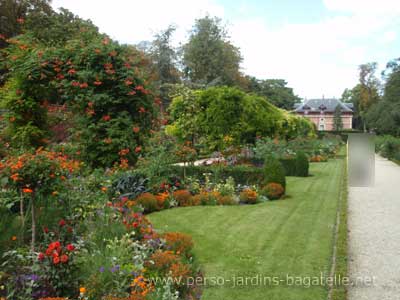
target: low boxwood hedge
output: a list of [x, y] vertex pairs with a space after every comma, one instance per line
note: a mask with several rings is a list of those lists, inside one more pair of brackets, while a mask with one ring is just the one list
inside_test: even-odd
[[[231, 176], [235, 181], [235, 183], [247, 185], [256, 184], [263, 182], [264, 178], [264, 172], [262, 168], [255, 167], [242, 165], [234, 166], [225, 166], [186, 166], [186, 176], [196, 177], [200, 179], [204, 179], [204, 174], [208, 173], [220, 179], [225, 179]], [[171, 174], [174, 174], [183, 178], [184, 170], [184, 166], [172, 166], [170, 170]]]

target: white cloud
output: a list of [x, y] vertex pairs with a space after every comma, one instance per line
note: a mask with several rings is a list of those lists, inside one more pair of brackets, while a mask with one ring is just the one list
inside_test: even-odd
[[201, 17], [208, 13], [213, 16], [224, 17], [224, 8], [216, 4], [211, 0], [200, 1], [190, 0], [147, 0], [143, 1], [127, 0], [114, 0], [110, 1], [102, 0], [53, 0], [53, 8], [65, 7], [81, 17], [87, 19], [91, 19], [96, 26], [98, 26], [101, 31], [122, 42], [129, 43], [136, 43], [143, 40], [148, 40], [152, 38], [153, 34], [166, 27], [171, 24], [176, 24], [178, 27], [176, 38], [182, 40], [193, 24], [194, 19]]
[[[142, 40], [151, 40], [153, 34], [173, 23], [179, 26], [174, 41], [183, 42], [195, 19], [207, 13], [221, 17], [230, 24], [230, 31], [233, 43], [240, 47], [244, 60], [242, 66], [246, 73], [262, 78], [285, 78], [301, 97], [340, 96], [344, 88], [353, 86], [357, 82], [358, 65], [375, 59], [371, 53], [371, 47], [378, 53], [385, 53], [387, 45], [396, 39], [399, 27], [400, 5], [396, 4], [397, 0], [321, 0], [334, 15], [319, 21], [295, 24], [287, 22], [279, 27], [270, 28], [265, 20], [260, 18], [247, 19], [245, 13], [232, 17], [228, 15], [226, 10], [214, 0], [197, 1], [193, 0], [149, 0], [145, 1], [125, 0], [104, 1], [94, 0], [53, 0], [53, 7], [64, 6], [84, 18], [90, 18], [100, 29], [121, 42], [136, 43]], [[235, 5], [237, 10], [242, 12], [251, 11], [251, 4], [240, 0], [239, 5]], [[392, 57], [380, 57], [384, 63]]]

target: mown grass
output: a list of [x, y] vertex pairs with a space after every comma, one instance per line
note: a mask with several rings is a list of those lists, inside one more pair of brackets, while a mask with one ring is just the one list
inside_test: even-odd
[[[291, 279], [304, 278], [304, 279], [330, 275], [336, 218], [343, 177], [344, 159], [332, 159], [326, 163], [312, 163], [310, 170], [313, 176], [305, 178], [289, 177], [287, 193], [289, 195], [286, 199], [249, 206], [213, 207], [194, 207], [171, 209], [149, 215], [156, 229], [163, 231], [181, 231], [192, 235], [195, 244], [194, 251], [197, 260], [202, 267], [205, 276], [209, 279], [217, 277], [227, 280], [224, 285], [209, 284], [204, 289], [203, 300], [247, 299], [292, 300], [326, 300], [328, 293], [328, 287], [319, 285], [308, 286], [308, 284], [293, 286], [286, 283], [287, 274]], [[243, 276], [250, 278], [257, 276], [267, 277], [267, 281], [275, 277], [283, 280], [277, 285], [258, 285], [234, 286], [233, 281]]]

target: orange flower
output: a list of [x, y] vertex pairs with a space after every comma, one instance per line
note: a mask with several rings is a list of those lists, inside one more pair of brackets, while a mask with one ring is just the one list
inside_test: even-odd
[[33, 190], [29, 188], [23, 188], [22, 192], [23, 190], [23, 193], [33, 193]]
[[20, 174], [16, 173], [10, 176], [10, 178], [15, 182], [19, 180], [20, 180], [19, 175]]
[[69, 259], [68, 255], [64, 254], [62, 256], [61, 254], [61, 259], [60, 259], [62, 263], [67, 263]]
[[101, 191], [103, 192], [107, 192], [107, 187], [101, 187]]
[[112, 118], [108, 115], [106, 115], [101, 118], [105, 121], [108, 121]]
[[133, 131], [134, 133], [138, 133], [140, 130], [140, 128], [136, 126], [137, 127], [133, 127]]
[[86, 288], [84, 287], [80, 287], [80, 289], [79, 290], [81, 294], [87, 293], [86, 292]]
[[17, 237], [16, 236], [12, 236], [11, 239], [12, 241], [16, 241], [17, 239]]
[[60, 258], [57, 256], [56, 255], [53, 259], [53, 263], [55, 264], [59, 264], [60, 262]]

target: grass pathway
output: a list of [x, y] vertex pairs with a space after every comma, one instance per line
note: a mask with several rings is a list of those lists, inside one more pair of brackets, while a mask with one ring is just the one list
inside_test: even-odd
[[[245, 299], [294, 300], [326, 300], [328, 288], [320, 286], [288, 286], [286, 283], [287, 273], [291, 278], [320, 276], [321, 272], [327, 275], [330, 271], [334, 229], [344, 159], [335, 159], [328, 162], [311, 164], [311, 172], [313, 176], [306, 178], [289, 177], [287, 193], [290, 197], [280, 201], [269, 202], [251, 206], [211, 207], [193, 207], [172, 209], [152, 214], [149, 216], [156, 229], [163, 231], [181, 231], [192, 235], [195, 243], [195, 255], [207, 278], [221, 277], [226, 279], [224, 286], [209, 285], [204, 289], [203, 300]], [[274, 277], [284, 280], [278, 285], [261, 285], [233, 286], [233, 279], [243, 276], [251, 278], [258, 275], [264, 277]]]

